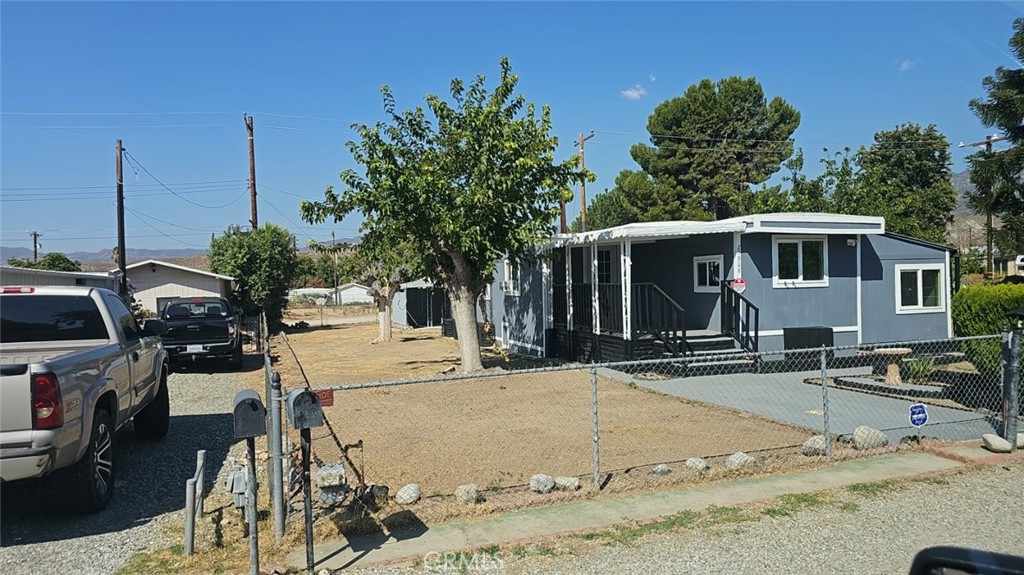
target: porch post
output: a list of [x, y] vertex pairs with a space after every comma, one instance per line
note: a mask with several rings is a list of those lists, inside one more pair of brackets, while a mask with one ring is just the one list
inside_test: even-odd
[[625, 340], [632, 340], [631, 325], [631, 239], [627, 238], [621, 243], [621, 270], [622, 292], [623, 336]]
[[572, 286], [572, 246], [567, 241], [565, 248], [566, 260], [565, 264], [566, 268], [566, 291], [565, 295], [567, 302], [566, 308], [567, 312], [566, 324], [568, 333], [573, 330], [573, 309]]
[[[733, 239], [733, 277], [727, 279], [739, 279], [743, 277], [742, 272], [742, 255], [741, 232], [733, 232]], [[724, 280], [728, 278], [720, 278]]]
[[598, 293], [598, 268], [597, 245], [595, 240], [591, 245], [591, 266], [592, 288], [592, 306], [593, 328], [593, 333], [600, 334], [599, 294]]
[[542, 260], [542, 298], [543, 320], [542, 341], [544, 352], [540, 355], [545, 358], [548, 349], [547, 342], [547, 334], [552, 325], [552, 294], [551, 269], [548, 263], [548, 258], [551, 254], [550, 250]]

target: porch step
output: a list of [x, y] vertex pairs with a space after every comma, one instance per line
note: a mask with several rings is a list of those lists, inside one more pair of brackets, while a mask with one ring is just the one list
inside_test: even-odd
[[717, 334], [694, 337], [687, 333], [687, 342], [695, 355], [705, 353], [718, 353], [737, 349], [735, 340], [728, 336]]

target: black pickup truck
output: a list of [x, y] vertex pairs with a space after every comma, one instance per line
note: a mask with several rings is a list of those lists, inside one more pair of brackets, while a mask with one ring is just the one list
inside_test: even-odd
[[226, 359], [230, 368], [239, 369], [242, 365], [242, 335], [240, 329], [238, 316], [226, 299], [217, 297], [177, 298], [168, 302], [162, 310], [161, 318], [166, 325], [167, 331], [162, 337], [164, 346], [167, 350], [172, 361], [179, 362], [210, 358]]

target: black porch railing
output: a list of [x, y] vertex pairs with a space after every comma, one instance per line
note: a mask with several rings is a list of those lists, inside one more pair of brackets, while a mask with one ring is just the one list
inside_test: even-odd
[[659, 287], [652, 283], [638, 283], [632, 285], [631, 316], [633, 336], [650, 335], [662, 343], [669, 353], [681, 355], [690, 350], [686, 337], [686, 327], [685, 310]]
[[734, 289], [729, 281], [722, 281], [721, 286], [721, 329], [724, 334], [734, 338], [744, 350], [754, 353], [758, 352], [759, 324], [759, 308]]

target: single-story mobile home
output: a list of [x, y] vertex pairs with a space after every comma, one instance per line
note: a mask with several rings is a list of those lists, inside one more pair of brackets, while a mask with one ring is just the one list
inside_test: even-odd
[[681, 221], [636, 223], [592, 232], [554, 235], [536, 264], [501, 261], [487, 301], [499, 343], [517, 352], [583, 361], [611, 361], [686, 354], [701, 340], [726, 340], [729, 348], [755, 352], [837, 345], [951, 338], [951, 248], [885, 232], [884, 218], [820, 213], [776, 213], [746, 216], [711, 222]]
[[0, 285], [46, 286], [54, 286], [58, 285], [102, 287], [117, 292], [120, 275], [119, 271], [109, 272], [69, 272], [22, 268], [0, 265]]

